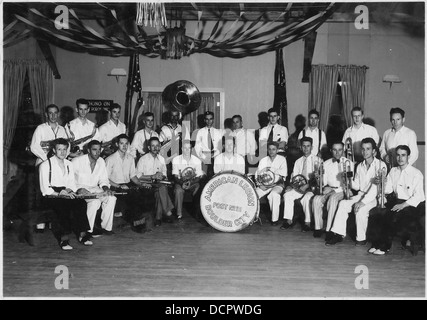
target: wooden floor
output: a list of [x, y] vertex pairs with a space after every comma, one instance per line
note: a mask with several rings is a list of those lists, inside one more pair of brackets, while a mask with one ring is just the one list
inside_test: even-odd
[[[119, 218], [115, 218], [114, 235], [94, 239], [94, 247], [84, 247], [72, 239], [71, 243], [75, 249], [69, 253], [61, 251], [50, 231], [35, 235], [36, 247], [17, 242], [17, 220], [11, 229], [3, 232], [3, 297], [130, 297], [153, 298], [242, 298], [259, 297], [268, 299], [298, 297], [320, 298], [325, 297], [347, 298], [392, 297], [425, 297], [425, 255], [422, 251], [414, 258], [408, 251], [400, 250], [398, 242], [394, 242], [392, 254], [380, 257], [367, 254], [368, 247], [355, 247], [349, 239], [333, 247], [325, 247], [323, 239], [314, 239], [311, 233], [302, 233], [299, 228], [283, 231], [266, 223], [261, 226], [257, 224], [237, 233], [222, 233], [198, 222], [187, 213], [181, 223], [165, 224], [148, 233], [136, 234]], [[70, 273], [68, 290], [55, 290], [55, 268], [59, 265], [67, 266]], [[356, 276], [355, 268], [362, 265], [366, 266], [369, 273], [369, 289], [355, 289]]]

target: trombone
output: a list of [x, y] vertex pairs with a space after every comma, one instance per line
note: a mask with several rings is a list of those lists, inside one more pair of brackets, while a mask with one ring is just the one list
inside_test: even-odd
[[345, 141], [345, 157], [351, 161], [353, 163], [354, 163], [354, 159], [353, 144], [352, 140], [349, 136]]
[[313, 191], [316, 195], [323, 195], [323, 182], [324, 168], [322, 159], [321, 159], [318, 161], [314, 162], [314, 169], [313, 173], [315, 182], [315, 186], [312, 187]]
[[350, 193], [351, 187], [351, 180], [353, 177], [353, 173], [351, 170], [351, 164], [350, 160], [346, 160], [343, 165], [343, 175], [344, 181], [343, 185], [344, 197], [345, 200], [349, 200], [351, 196], [351, 191]]
[[387, 169], [386, 167], [382, 167], [384, 168], [378, 170], [376, 178], [379, 180], [378, 190], [378, 194], [379, 200], [377, 207], [380, 208], [385, 208], [385, 186], [387, 173]]

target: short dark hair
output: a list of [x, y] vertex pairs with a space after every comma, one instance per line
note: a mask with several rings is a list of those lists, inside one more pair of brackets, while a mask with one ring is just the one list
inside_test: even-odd
[[124, 134], [119, 134], [121, 135], [118, 135], [115, 139], [118, 144], [120, 140], [121, 139], [128, 139], [126, 140], [130, 141], [130, 139], [128, 135]]
[[144, 118], [151, 116], [154, 118], [154, 113], [150, 112], [145, 112], [144, 114]]
[[240, 115], [234, 115], [232, 118], [232, 119], [239, 118], [241, 122], [242, 120], [242, 116]]
[[397, 150], [406, 150], [407, 152], [408, 157], [411, 153], [411, 151], [409, 147], [410, 146], [404, 145], [400, 145], [396, 147], [395, 151], [397, 152]]
[[117, 108], [121, 110], [121, 108], [122, 108], [120, 104], [117, 103], [113, 103], [112, 107], [111, 107], [110, 111]]
[[57, 145], [65, 145], [68, 149], [69, 143], [66, 139], [62, 138], [58, 138], [54, 140], [53, 140], [51, 144], [52, 148], [56, 148]]
[[271, 145], [275, 146], [277, 149], [279, 147], [279, 143], [275, 141], [268, 141], [267, 146], [267, 148]]
[[48, 113], [48, 109], [55, 108], [56, 108], [59, 113], [59, 107], [55, 104], [49, 104], [45, 109], [45, 113]]
[[273, 112], [277, 113], [279, 116], [279, 111], [278, 110], [274, 108], [270, 108], [267, 113], [268, 113], [268, 115]]
[[76, 100], [76, 106], [77, 108], [80, 104], [84, 105], [88, 105], [89, 104], [87, 100], [83, 98], [80, 98]]
[[310, 137], [304, 136], [306, 137], [302, 137], [300, 140], [301, 146], [303, 142], [310, 142], [311, 145], [313, 145], [313, 139]]
[[333, 145], [340, 144], [344, 149], [344, 143], [340, 141], [335, 141], [337, 142], [333, 142], [331, 145], [331, 150], [333, 146]]
[[363, 115], [364, 113], [362, 109], [363, 108], [357, 107], [353, 107], [351, 111], [351, 115], [352, 115], [354, 111], [360, 111]]
[[320, 114], [317, 110], [313, 109], [309, 111], [308, 115], [310, 118], [310, 115], [314, 114], [318, 116], [320, 119]]
[[400, 108], [396, 107], [397, 108], [391, 108], [390, 111], [390, 117], [394, 114], [398, 113], [401, 114], [402, 118], [405, 117], [405, 111]]
[[369, 143], [371, 144], [373, 149], [376, 150], [377, 146], [377, 145], [374, 139], [370, 137], [362, 139], [361, 144], [361, 145]]
[[212, 115], [212, 117], [214, 117], [214, 113], [211, 111], [207, 111], [203, 114], [205, 115], [203, 116]]
[[101, 142], [97, 140], [92, 140], [87, 144], [87, 148], [89, 151], [92, 147], [92, 146], [96, 145], [100, 145], [101, 147]]
[[160, 144], [160, 141], [158, 137], [151, 137], [148, 141], [148, 145], [151, 145], [151, 142], [154, 141], [158, 141]]

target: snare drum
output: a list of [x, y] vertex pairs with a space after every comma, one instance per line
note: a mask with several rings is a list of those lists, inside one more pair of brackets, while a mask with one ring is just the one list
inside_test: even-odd
[[201, 210], [206, 221], [214, 228], [220, 231], [227, 232], [235, 232], [243, 229], [252, 224], [254, 220], [259, 214], [259, 199], [254, 186], [253, 182], [241, 174], [233, 171], [226, 171], [215, 175], [208, 182], [203, 189], [200, 200]]

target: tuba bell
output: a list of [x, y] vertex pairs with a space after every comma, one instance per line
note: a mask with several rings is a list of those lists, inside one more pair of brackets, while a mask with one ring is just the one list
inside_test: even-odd
[[201, 98], [200, 93], [197, 87], [192, 83], [188, 81], [184, 80], [180, 80], [168, 85], [164, 90], [162, 94], [162, 98], [165, 108], [169, 111], [179, 111], [183, 116], [192, 112], [198, 109], [201, 103]]

